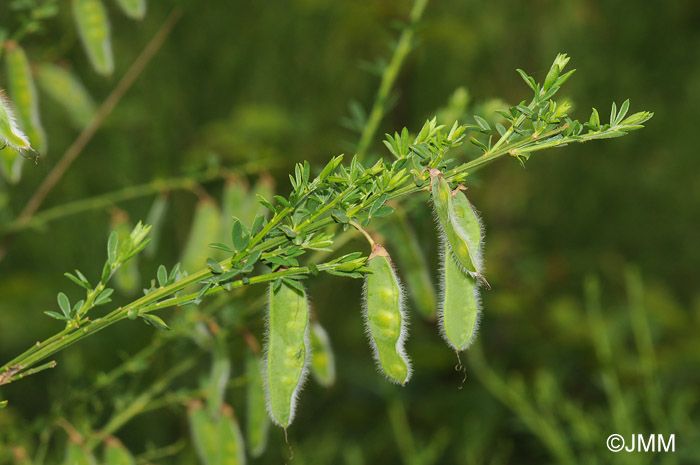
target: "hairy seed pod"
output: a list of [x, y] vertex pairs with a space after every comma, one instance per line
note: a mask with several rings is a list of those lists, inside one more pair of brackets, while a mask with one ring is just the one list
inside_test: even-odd
[[146, 0], [117, 0], [118, 4], [124, 13], [131, 18], [137, 20], [141, 20], [145, 17], [146, 11]]
[[82, 445], [70, 442], [67, 446], [64, 461], [64, 465], [96, 465], [97, 463], [96, 459], [90, 451]]
[[440, 225], [449, 245], [449, 249], [463, 270], [483, 280], [482, 274], [483, 268], [482, 248], [483, 236], [483, 231], [480, 219], [465, 195], [461, 192], [462, 186], [452, 191], [444, 177], [438, 170], [431, 169], [431, 192], [436, 214]]
[[312, 349], [311, 362], [311, 372], [313, 377], [321, 386], [328, 387], [332, 386], [335, 382], [335, 360], [329, 338], [326, 332], [319, 323], [313, 323], [311, 330], [311, 345]]
[[4, 91], [0, 88], [0, 143], [7, 148], [12, 148], [18, 150], [30, 149], [30, 144], [28, 138], [19, 127], [14, 115], [11, 104]]
[[242, 435], [232, 410], [229, 406], [224, 405], [218, 419], [213, 420], [200, 401], [193, 401], [188, 408], [188, 417], [192, 439], [200, 461], [204, 465], [238, 465], [245, 464], [245, 458]]
[[136, 461], [134, 457], [118, 439], [109, 436], [104, 442], [104, 454], [102, 463], [105, 465], [136, 465]]
[[261, 359], [249, 350], [246, 357], [246, 372], [247, 376], [246, 399], [246, 412], [247, 416], [246, 431], [246, 438], [250, 455], [255, 458], [259, 457], [265, 450], [267, 443], [269, 427], [269, 421], [266, 410], [266, 403], [263, 384], [262, 369]]
[[196, 206], [189, 235], [185, 245], [181, 261], [183, 269], [190, 273], [194, 272], [204, 267], [207, 259], [214, 255], [215, 250], [209, 247], [209, 244], [218, 241], [220, 214], [216, 204], [211, 199], [203, 199]]
[[[481, 311], [479, 292], [479, 283], [476, 278], [463, 271], [450, 253], [444, 252], [443, 257], [442, 284], [442, 297], [438, 316], [440, 330], [447, 343], [458, 352], [468, 348], [475, 336]], [[442, 245], [447, 248], [447, 243]]]
[[67, 114], [71, 123], [78, 129], [82, 129], [89, 123], [95, 112], [95, 106], [92, 98], [88, 93], [85, 87], [74, 74], [59, 66], [49, 63], [43, 63], [39, 66], [37, 75], [40, 88], [62, 107]]
[[20, 124], [24, 130], [29, 142], [34, 149], [41, 153], [46, 152], [46, 136], [39, 117], [39, 111], [38, 96], [27, 56], [21, 46], [12, 41], [6, 41], [7, 54], [6, 58], [9, 93], [14, 104]]
[[272, 421], [286, 429], [293, 422], [298, 396], [306, 376], [309, 354], [309, 310], [306, 295], [283, 281], [276, 289], [274, 285], [270, 284], [267, 328], [268, 332], [264, 373], [264, 381], [266, 389], [268, 408]]
[[106, 10], [101, 0], [72, 0], [73, 6], [73, 16], [80, 36], [87, 54], [94, 69], [99, 73], [105, 75], [110, 75], [114, 69], [114, 64], [111, 45], [110, 26]]
[[367, 265], [371, 272], [366, 276], [364, 286], [364, 316], [366, 328], [378, 368], [386, 374], [390, 380], [403, 385], [409, 380], [411, 373], [410, 362], [404, 350], [404, 343], [407, 337], [407, 319], [404, 309], [404, 297], [402, 287], [394, 270], [388, 254], [380, 244], [374, 244]]

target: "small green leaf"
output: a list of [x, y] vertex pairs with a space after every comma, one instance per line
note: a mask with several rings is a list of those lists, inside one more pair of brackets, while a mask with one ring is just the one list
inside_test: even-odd
[[480, 148], [484, 153], [488, 151], [488, 147], [485, 144], [474, 137], [470, 137], [470, 139], [469, 139], [472, 144]]
[[349, 222], [349, 218], [347, 216], [344, 211], [337, 209], [333, 209], [331, 212], [331, 216], [338, 222], [342, 224], [345, 224]]
[[77, 277], [70, 273], [67, 272], [63, 274], [73, 282], [79, 286], [86, 289], [86, 290], [90, 290], [91, 288], [89, 284], [83, 281]]
[[111, 298], [110, 297], [114, 291], [114, 290], [110, 288], [106, 288], [101, 292], [95, 300], [95, 305], [102, 305], [111, 302]]
[[482, 132], [486, 132], [489, 133], [491, 132], [491, 128], [488, 122], [483, 118], [477, 115], [473, 115], [475, 120]]
[[286, 278], [282, 278], [282, 281], [286, 284], [294, 288], [300, 292], [303, 293], [305, 292], [305, 289], [302, 283], [294, 279]]
[[244, 250], [247, 246], [250, 240], [250, 236], [244, 231], [244, 228], [240, 221], [235, 217], [234, 222], [232, 229], [232, 241], [234, 248], [235, 252], [240, 252]]
[[279, 229], [283, 231], [286, 236], [290, 238], [293, 238], [297, 236], [297, 233], [293, 230], [287, 226], [280, 226]]
[[108, 261], [110, 265], [115, 264], [117, 260], [118, 244], [118, 233], [113, 230], [109, 237], [107, 250], [108, 252]]
[[64, 321], [68, 321], [71, 319], [67, 317], [57, 313], [58, 312], [50, 311], [45, 311], [44, 313], [50, 317], [59, 320]]
[[216, 274], [220, 274], [224, 272], [224, 270], [222, 266], [216, 261], [211, 258], [206, 259], [206, 264], [211, 271]]
[[261, 255], [261, 251], [258, 250], [251, 253], [249, 257], [246, 262], [247, 267], [248, 266], [253, 266], [260, 259]]
[[395, 208], [385, 205], [378, 209], [374, 212], [373, 217], [385, 217], [390, 215], [394, 212]]
[[70, 302], [67, 296], [63, 292], [59, 292], [57, 296], [57, 300], [59, 307], [66, 318], [71, 318], [71, 309]]
[[111, 272], [111, 268], [109, 260], [107, 261], [106, 261], [102, 271], [101, 280], [103, 284], [107, 282], [110, 276]]
[[255, 218], [251, 227], [251, 234], [257, 234], [262, 227], [265, 222], [265, 217], [260, 214], [256, 214]]
[[160, 330], [170, 330], [169, 326], [159, 317], [148, 313], [147, 313], [137, 315], [147, 323], [151, 325]]
[[158, 268], [157, 273], [157, 279], [160, 287], [164, 287], [166, 286], [168, 281], [167, 270], [165, 266], [161, 264]]
[[285, 207], [289, 207], [291, 206], [288, 200], [284, 197], [280, 195], [274, 195], [273, 197], [278, 203], [279, 204]]
[[230, 247], [222, 243], [212, 243], [208, 246], [215, 249], [222, 250], [228, 253], [232, 253], [236, 252]]
[[317, 276], [319, 274], [319, 270], [316, 264], [312, 262], [308, 264], [308, 269], [309, 267], [310, 272], [313, 276]]
[[534, 78], [533, 78], [528, 75], [522, 69], [517, 69], [517, 71], [528, 86], [534, 91], [537, 91], [536, 86]]

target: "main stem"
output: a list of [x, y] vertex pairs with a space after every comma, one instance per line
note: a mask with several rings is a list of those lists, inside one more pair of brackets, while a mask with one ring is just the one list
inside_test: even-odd
[[[20, 372], [26, 370], [55, 353], [82, 339], [126, 318], [130, 309], [148, 312], [168, 307], [191, 300], [196, 294], [166, 300], [162, 300], [198, 282], [211, 278], [213, 274], [209, 268], [205, 268], [173, 284], [159, 288], [123, 307], [119, 307], [105, 316], [92, 321], [85, 317], [78, 329], [67, 328], [46, 340], [37, 344], [1, 367], [0, 374], [19, 368]], [[445, 173], [447, 179], [479, 169], [508, 153], [507, 149], [503, 149], [481, 157]], [[307, 273], [311, 271], [306, 267], [298, 267], [279, 272], [256, 276], [249, 279], [230, 282], [230, 288], [237, 288], [245, 285], [266, 282], [281, 277]], [[286, 237], [281, 236], [260, 242], [249, 249], [249, 253], [274, 249], [287, 241]], [[389, 200], [397, 199], [426, 189], [424, 187], [408, 185], [389, 193]], [[334, 220], [330, 216], [317, 219], [305, 226], [305, 232], [312, 233], [333, 224]], [[230, 258], [219, 263], [226, 270], [230, 270]], [[209, 290], [206, 295], [220, 292], [224, 289], [220, 286]], [[5, 384], [15, 380], [11, 377]]]

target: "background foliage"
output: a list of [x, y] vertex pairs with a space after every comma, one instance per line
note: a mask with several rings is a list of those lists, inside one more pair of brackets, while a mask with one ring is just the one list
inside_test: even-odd
[[[290, 436], [298, 463], [519, 463], [563, 463], [571, 453], [577, 463], [689, 463], [700, 454], [698, 428], [700, 296], [696, 284], [700, 278], [698, 158], [693, 150], [695, 110], [700, 104], [700, 62], [687, 52], [700, 46], [700, 6], [686, 0], [630, 7], [608, 2], [573, 0], [564, 2], [443, 1], [429, 4], [416, 47], [398, 78], [396, 106], [382, 123], [380, 132], [418, 127], [444, 105], [457, 87], [467, 87], [471, 103], [460, 117], [501, 107], [495, 97], [513, 105], [530, 93], [514, 70], [517, 66], [542, 80], [555, 53], [565, 51], [578, 71], [564, 89], [579, 117], [625, 99], [656, 114], [646, 129], [629, 137], [571, 147], [534, 156], [523, 169], [515, 160], [504, 160], [479, 173], [468, 193], [487, 224], [486, 261], [493, 290], [485, 294], [479, 347], [467, 352], [467, 380], [461, 391], [453, 353], [444, 346], [434, 327], [414, 314], [407, 349], [414, 361], [415, 378], [402, 390], [375, 374], [360, 320], [360, 282], [325, 276], [309, 282], [315, 312], [331, 336], [339, 367], [337, 384], [328, 390], [308, 383]], [[262, 6], [252, 2], [182, 2], [183, 15], [174, 32], [46, 202], [46, 208], [151, 180], [196, 172], [215, 164], [270, 172], [280, 193], [287, 193], [293, 163], [306, 159], [319, 168], [334, 154], [352, 151], [358, 135], [342, 125], [351, 100], [370, 107], [378, 82], [361, 63], [391, 55], [386, 43], [398, 35], [390, 26], [408, 17], [409, 2], [393, 1], [271, 0]], [[47, 412], [76, 424], [100, 427], [118, 403], [158, 379], [193, 347], [185, 338], [148, 361], [148, 368], [125, 377], [96, 395], [88, 395], [97, 379], [153, 339], [153, 327], [131, 322], [120, 324], [57, 355], [58, 368], [2, 389], [2, 397], [13, 401], [0, 415], [0, 441], [34, 446], [27, 433], [40, 430]], [[76, 267], [91, 277], [99, 274], [114, 208], [64, 218], [21, 233], [0, 265], [0, 357], [4, 361], [61, 326], [41, 313], [54, 306], [56, 291], [67, 287], [63, 273]], [[98, 102], [107, 94], [168, 14], [173, 2], [151, 2], [145, 21], [136, 23], [118, 14], [110, 3], [116, 69], [107, 80], [90, 70], [66, 9], [24, 44], [32, 60], [57, 59], [70, 63]], [[2, 190], [3, 218], [15, 216], [76, 133], [58, 106], [42, 97], [41, 112], [51, 148], [38, 166], [26, 164], [20, 184]], [[116, 434], [137, 454], [188, 436], [183, 407], [176, 402], [133, 419]], [[153, 277], [157, 263], [175, 264], [186, 241], [199, 191], [172, 191], [157, 256], [140, 261], [141, 276]], [[609, 433], [676, 433], [676, 455], [612, 455], [604, 446]], [[438, 268], [430, 209], [420, 203], [412, 218], [434, 271]], [[262, 287], [227, 305], [220, 320], [241, 318], [235, 308], [247, 308], [245, 323], [256, 335], [262, 330], [261, 312], [251, 306]], [[256, 463], [278, 463], [287, 453], [282, 430], [272, 429], [270, 448]], [[638, 349], [641, 301], [656, 353], [649, 373], [649, 355]], [[243, 344], [239, 334], [229, 338], [234, 380], [243, 374]], [[118, 204], [134, 223], [147, 215], [151, 202], [140, 199]], [[244, 385], [233, 383], [226, 396], [237, 412], [243, 412]], [[194, 452], [185, 443], [176, 455], [158, 463], [188, 463]], [[601, 321], [591, 309], [595, 294], [592, 275], [600, 277]], [[206, 368], [186, 374], [177, 384], [195, 388]], [[1, 26], [12, 26], [11, 2], [1, 2]], [[606, 397], [611, 375], [620, 385], [620, 398]], [[203, 187], [217, 199], [223, 183], [214, 179]], [[59, 451], [65, 434], [58, 431], [50, 443]], [[559, 439], [547, 436], [548, 424], [561, 432]], [[612, 357], [604, 357], [603, 340], [609, 340]], [[660, 421], [653, 412], [655, 401], [664, 413]], [[630, 421], [618, 423], [621, 407]], [[588, 275], [588, 310], [583, 287]], [[206, 367], [210, 360], [203, 355], [196, 362]]]

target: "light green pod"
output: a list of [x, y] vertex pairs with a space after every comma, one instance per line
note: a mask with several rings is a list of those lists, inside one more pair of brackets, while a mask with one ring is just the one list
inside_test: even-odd
[[268, 332], [264, 373], [264, 383], [266, 388], [268, 409], [272, 421], [286, 429], [292, 423], [300, 390], [306, 377], [309, 351], [308, 329], [309, 325], [309, 310], [306, 295], [283, 281], [275, 291], [273, 283], [269, 289], [269, 298], [267, 328]]
[[444, 177], [438, 170], [430, 169], [431, 181], [431, 192], [436, 214], [452, 253], [462, 269], [471, 274], [482, 279], [483, 264], [482, 251], [483, 232], [481, 222], [476, 212], [462, 192], [462, 186], [452, 191]]
[[437, 298], [435, 288], [431, 278], [429, 267], [415, 231], [401, 208], [397, 208], [394, 213], [396, 217], [387, 222], [381, 229], [383, 233], [393, 246], [393, 253], [398, 267], [403, 273], [407, 288], [414, 304], [420, 315], [429, 320], [434, 321], [437, 314]]
[[222, 409], [222, 414], [219, 421], [219, 439], [223, 448], [222, 455], [221, 465], [242, 465], [246, 463], [244, 439], [232, 408], [225, 404]]
[[229, 406], [224, 405], [218, 419], [212, 419], [200, 402], [194, 401], [188, 409], [188, 417], [192, 439], [199, 458], [202, 465], [242, 465], [246, 463], [242, 435], [232, 410]]
[[231, 367], [231, 363], [223, 340], [218, 340], [212, 354], [212, 364], [209, 377], [206, 384], [206, 395], [208, 411], [211, 417], [215, 417], [221, 409], [224, 402], [227, 384], [230, 377]]
[[197, 271], [205, 266], [207, 258], [214, 256], [216, 251], [208, 245], [217, 242], [219, 233], [220, 212], [215, 203], [209, 199], [204, 199], [197, 204], [192, 221], [189, 236], [185, 245], [181, 261], [183, 269], [189, 273]]
[[131, 18], [137, 20], [141, 20], [145, 17], [146, 11], [146, 0], [117, 0], [118, 4], [124, 13]]
[[91, 452], [81, 445], [72, 442], [67, 445], [64, 461], [64, 465], [96, 465], [97, 463], [95, 458]]
[[136, 465], [136, 461], [133, 456], [120, 441], [113, 437], [109, 437], [104, 441], [103, 462], [104, 465]]
[[[37, 152], [44, 153], [47, 147], [45, 132], [40, 121], [39, 112], [38, 96], [27, 56], [21, 46], [12, 41], [6, 41], [7, 52], [6, 61], [10, 95], [16, 111], [21, 126], [24, 130], [30, 144]], [[27, 148], [19, 146], [20, 149]]]
[[371, 346], [379, 369], [385, 373], [390, 380], [403, 385], [408, 381], [411, 375], [411, 369], [410, 362], [404, 350], [404, 343], [407, 338], [407, 319], [404, 309], [404, 297], [401, 285], [391, 263], [389, 255], [381, 245], [375, 244], [366, 265], [372, 273], [366, 275], [364, 287], [364, 319]]
[[262, 364], [260, 358], [248, 350], [246, 358], [246, 371], [247, 375], [246, 398], [246, 438], [250, 455], [255, 458], [259, 457], [264, 451], [267, 444], [269, 428], [269, 421], [266, 410], [266, 404], [262, 373]]
[[147, 215], [146, 224], [151, 225], [151, 231], [149, 235], [151, 239], [145, 250], [146, 257], [150, 258], [154, 257], [159, 247], [162, 234], [163, 225], [165, 221], [168, 204], [168, 193], [161, 193], [155, 197]]
[[38, 82], [42, 90], [61, 106], [66, 112], [71, 122], [76, 128], [81, 129], [85, 127], [92, 118], [95, 112], [95, 107], [94, 102], [84, 86], [73, 73], [59, 66], [49, 63], [42, 63], [38, 69]]
[[105, 75], [110, 75], [114, 69], [114, 63], [111, 45], [110, 26], [106, 10], [101, 0], [72, 0], [73, 6], [73, 14], [77, 29], [83, 43], [84, 47], [94, 69], [99, 73]]
[[[114, 275], [114, 279], [115, 287], [126, 295], [132, 295], [140, 290], [141, 280], [138, 265], [138, 255], [137, 255], [121, 265]], [[130, 223], [126, 212], [116, 209], [112, 216], [111, 221], [110, 230], [118, 233], [119, 243], [123, 243], [128, 240], [133, 227]]]
[[0, 171], [9, 184], [17, 184], [20, 180], [24, 159], [17, 150], [8, 146], [4, 149], [0, 151]]
[[332, 386], [335, 382], [336, 375], [335, 364], [335, 360], [329, 338], [325, 330], [319, 323], [315, 322], [312, 326], [311, 331], [311, 345], [312, 349], [310, 369], [313, 377], [321, 386], [328, 387]]
[[28, 137], [24, 133], [17, 124], [11, 104], [4, 91], [0, 88], [0, 145], [13, 149], [20, 150], [31, 148]]
[[478, 279], [464, 272], [450, 253], [443, 253], [442, 298], [438, 318], [440, 331], [448, 344], [458, 352], [468, 348], [475, 336], [478, 326], [479, 318], [481, 314]]
[[216, 423], [214, 423], [201, 402], [195, 401], [188, 406], [188, 419], [192, 440], [201, 463], [204, 465], [211, 465], [216, 464], [219, 456], [218, 428]]

